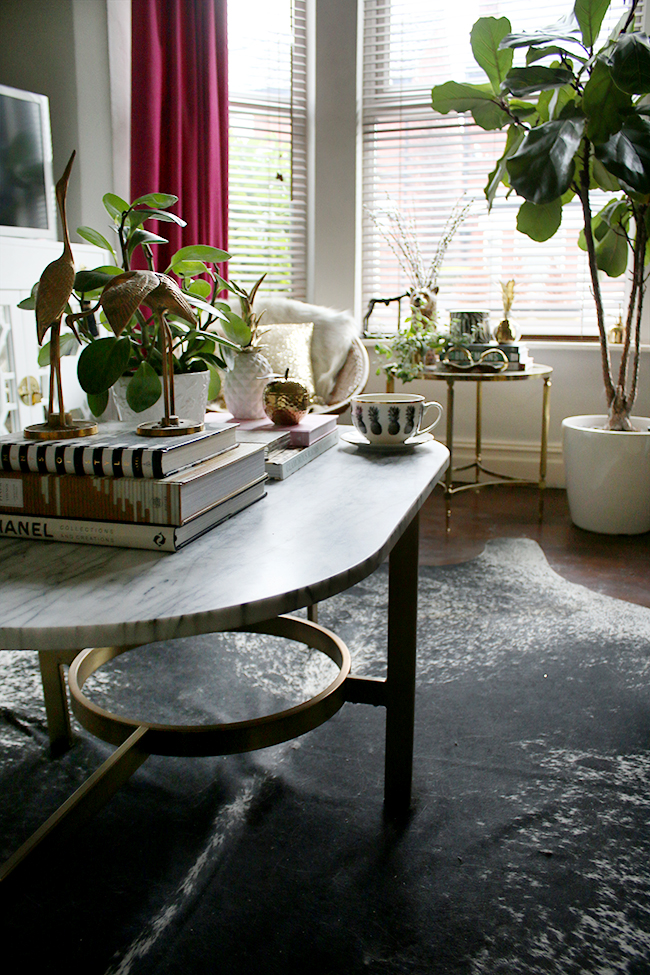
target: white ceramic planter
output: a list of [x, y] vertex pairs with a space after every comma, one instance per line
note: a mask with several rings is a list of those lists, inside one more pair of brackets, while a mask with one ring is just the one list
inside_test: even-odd
[[[208, 370], [199, 372], [174, 375], [175, 414], [181, 418], [200, 422], [204, 420], [207, 407], [210, 374]], [[162, 394], [156, 404], [144, 411], [137, 413], [130, 408], [126, 400], [127, 379], [121, 377], [113, 386], [111, 392], [119, 420], [138, 423], [149, 421], [159, 421], [163, 416]]]
[[562, 422], [564, 459], [568, 502], [572, 520], [578, 527], [591, 531], [609, 534], [639, 534], [650, 530], [650, 417], [631, 417], [636, 430], [632, 432], [614, 432], [603, 429], [606, 419], [605, 415], [586, 415], [566, 418]]

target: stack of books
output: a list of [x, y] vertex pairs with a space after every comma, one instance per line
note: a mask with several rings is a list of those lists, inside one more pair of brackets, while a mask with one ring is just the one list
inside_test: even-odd
[[263, 444], [237, 442], [236, 423], [217, 423], [196, 434], [148, 439], [109, 423], [98, 435], [70, 440], [33, 441], [14, 436], [0, 437], [0, 538], [12, 539], [23, 538], [175, 551], [265, 495], [266, 476]]
[[[307, 414], [300, 423], [290, 426], [277, 426], [268, 418], [254, 420], [238, 421], [238, 430], [237, 435], [239, 442], [245, 442], [261, 444], [265, 447], [265, 467], [267, 475], [273, 479], [284, 479], [333, 446], [338, 442], [337, 416], [333, 414]], [[231, 414], [222, 414], [226, 420], [232, 420]]]
[[468, 360], [464, 348], [469, 351], [476, 363], [487, 353], [482, 361], [499, 363], [503, 361], [502, 357], [495, 350], [504, 353], [508, 359], [508, 365], [504, 371], [524, 371], [533, 361], [526, 346], [522, 343], [502, 344], [472, 343], [463, 348], [458, 347], [449, 349], [445, 356], [450, 362], [457, 362], [462, 365], [466, 364]]

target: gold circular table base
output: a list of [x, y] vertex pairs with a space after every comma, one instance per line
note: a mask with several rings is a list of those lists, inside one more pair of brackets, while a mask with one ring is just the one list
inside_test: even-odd
[[298, 737], [323, 723], [335, 714], [344, 702], [342, 687], [350, 671], [350, 655], [346, 645], [334, 634], [315, 623], [291, 616], [281, 616], [256, 625], [241, 627], [237, 632], [260, 633], [288, 638], [324, 653], [339, 667], [339, 674], [324, 690], [309, 700], [284, 711], [238, 722], [208, 725], [171, 725], [150, 723], [116, 715], [100, 707], [84, 695], [83, 686], [90, 676], [106, 662], [141, 645], [87, 649], [77, 656], [70, 667], [69, 680], [72, 710], [84, 728], [106, 742], [119, 746], [138, 729], [146, 729], [138, 747], [150, 754], [181, 756], [200, 756], [234, 754], [264, 748]]

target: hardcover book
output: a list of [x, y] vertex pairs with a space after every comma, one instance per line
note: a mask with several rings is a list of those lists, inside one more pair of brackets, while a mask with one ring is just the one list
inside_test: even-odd
[[306, 447], [285, 447], [270, 451], [267, 456], [265, 466], [268, 476], [273, 479], [284, 479], [336, 444], [338, 440], [339, 431], [336, 427], [333, 431]]
[[0, 513], [6, 512], [66, 518], [81, 518], [155, 525], [181, 525], [197, 514], [265, 474], [263, 444], [240, 444], [192, 466], [162, 479], [123, 477], [79, 477], [75, 475], [0, 473]]
[[265, 477], [256, 482], [243, 488], [197, 515], [181, 526], [170, 526], [135, 524], [86, 519], [74, 519], [20, 514], [0, 515], [0, 539], [28, 539], [147, 549], [170, 552], [174, 552], [265, 496]]
[[195, 434], [155, 438], [145, 438], [119, 424], [105, 424], [101, 432], [93, 436], [65, 440], [35, 441], [12, 435], [0, 437], [0, 471], [48, 474], [65, 474], [108, 477], [162, 478], [211, 456], [236, 443], [236, 423], [220, 423], [207, 426], [205, 430]]

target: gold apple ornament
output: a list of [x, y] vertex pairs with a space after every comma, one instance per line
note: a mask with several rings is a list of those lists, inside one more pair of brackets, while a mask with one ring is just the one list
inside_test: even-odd
[[263, 399], [264, 409], [267, 415], [276, 425], [285, 426], [297, 425], [308, 414], [310, 403], [310, 395], [306, 387], [297, 381], [288, 378], [289, 372], [287, 368], [284, 378], [277, 378], [270, 381], [265, 387]]

